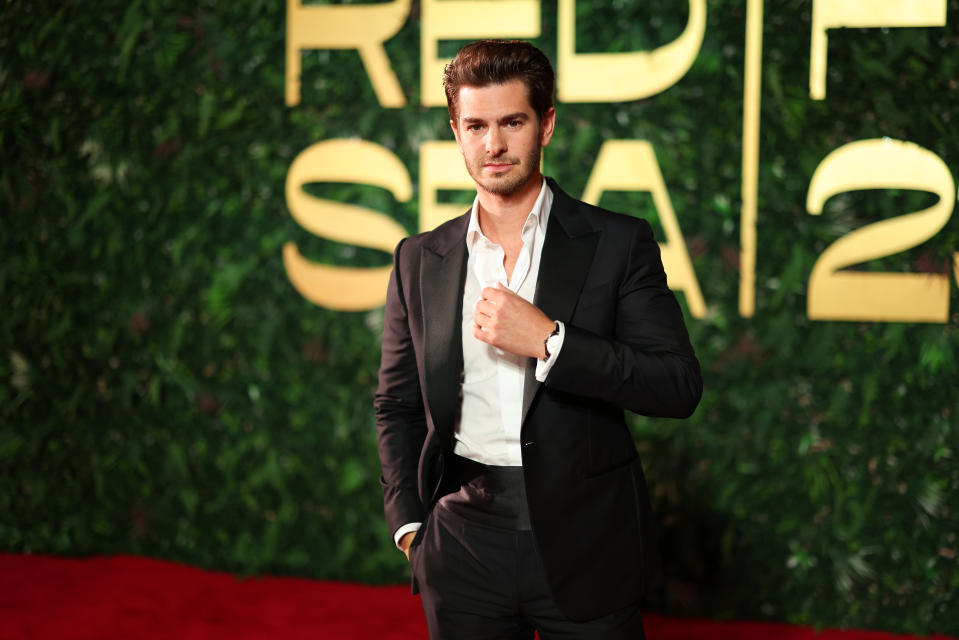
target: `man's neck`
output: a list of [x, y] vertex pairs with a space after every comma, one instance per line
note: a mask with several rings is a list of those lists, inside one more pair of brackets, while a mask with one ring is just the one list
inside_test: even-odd
[[537, 199], [542, 188], [543, 178], [542, 174], [538, 173], [533, 176], [517, 191], [505, 196], [494, 194], [478, 187], [479, 209], [479, 222], [482, 233], [492, 241], [505, 246], [520, 240], [523, 226]]

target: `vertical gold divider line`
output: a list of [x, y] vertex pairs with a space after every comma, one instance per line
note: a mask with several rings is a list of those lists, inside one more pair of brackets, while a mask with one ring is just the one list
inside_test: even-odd
[[739, 312], [742, 317], [752, 317], [755, 309], [755, 280], [757, 229], [758, 172], [762, 58], [763, 0], [748, 0], [746, 22], [746, 39], [744, 72], [742, 186], [741, 196], [742, 204], [741, 214]]

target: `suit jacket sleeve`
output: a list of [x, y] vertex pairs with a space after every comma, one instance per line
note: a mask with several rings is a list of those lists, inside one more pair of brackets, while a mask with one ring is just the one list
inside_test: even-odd
[[[394, 254], [394, 266], [388, 285], [382, 342], [382, 353], [378, 387], [375, 394], [374, 404], [378, 436], [378, 451], [382, 468], [381, 482], [384, 493], [384, 508], [391, 535], [405, 523], [423, 521], [424, 515], [417, 488], [418, 459], [422, 450], [427, 430], [423, 403], [410, 327], [409, 301], [404, 290], [404, 264], [401, 256], [405, 240], [401, 241]], [[412, 270], [413, 266], [407, 263], [406, 268]]]
[[[544, 384], [549, 388], [596, 399], [645, 415], [683, 418], [693, 414], [702, 393], [701, 371], [688, 337], [681, 310], [673, 294], [668, 288], [659, 249], [647, 222], [635, 220], [641, 224], [631, 224], [625, 261], [619, 279], [609, 284], [615, 298], [615, 310], [611, 336], [576, 325], [578, 310], [567, 325], [563, 347]], [[618, 228], [615, 237], [624, 230]]]

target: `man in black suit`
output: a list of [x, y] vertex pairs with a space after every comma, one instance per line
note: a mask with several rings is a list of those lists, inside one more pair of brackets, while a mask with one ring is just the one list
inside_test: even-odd
[[472, 208], [462, 216], [398, 244], [387, 296], [379, 383], [375, 400], [386, 517], [397, 546], [408, 555], [433, 638], [532, 638], [535, 628], [542, 638], [643, 638], [639, 601], [661, 578], [657, 546], [642, 468], [622, 410], [653, 416], [687, 417], [695, 410], [702, 392], [701, 375], [678, 304], [667, 286], [659, 251], [646, 221], [612, 213], [573, 199], [540, 173], [540, 158], [554, 131], [553, 68], [540, 50], [523, 42], [484, 41], [465, 46], [447, 67], [444, 78], [452, 129], [478, 192]]

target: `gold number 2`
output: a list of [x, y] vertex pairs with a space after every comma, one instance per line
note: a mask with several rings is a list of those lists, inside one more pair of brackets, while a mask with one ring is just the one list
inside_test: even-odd
[[810, 276], [807, 303], [808, 318], [822, 320], [912, 322], [947, 322], [949, 309], [949, 276], [943, 274], [839, 271], [845, 267], [897, 253], [918, 245], [936, 234], [947, 222], [952, 212], [956, 198], [954, 181], [948, 168], [936, 154], [913, 143], [883, 138], [856, 141], [835, 149], [818, 166], [811, 180], [807, 195], [807, 211], [813, 215], [821, 214], [824, 202], [837, 193], [868, 189], [898, 189], [927, 191], [939, 195], [939, 201], [928, 208], [867, 225], [838, 239], [825, 250], [816, 262]]

